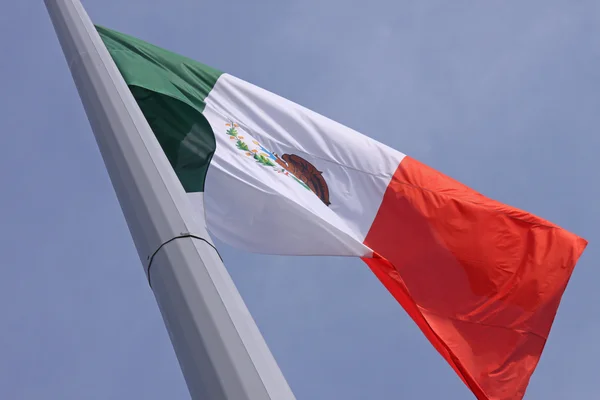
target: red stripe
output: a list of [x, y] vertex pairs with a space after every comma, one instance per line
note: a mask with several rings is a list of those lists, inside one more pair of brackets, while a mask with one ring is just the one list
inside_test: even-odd
[[539, 217], [489, 199], [407, 156], [401, 163], [385, 193], [383, 202], [364, 243], [376, 252], [374, 259], [363, 259], [423, 331], [426, 336], [480, 400], [513, 400], [522, 398], [545, 344], [561, 298], [576, 262], [588, 242]]

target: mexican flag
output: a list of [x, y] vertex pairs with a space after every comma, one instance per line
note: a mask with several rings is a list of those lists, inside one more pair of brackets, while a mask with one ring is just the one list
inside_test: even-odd
[[291, 255], [327, 255], [360, 257], [396, 299], [478, 399], [511, 400], [522, 398], [545, 344], [562, 295], [578, 258], [586, 247], [586, 241], [544, 219], [493, 200], [394, 149], [286, 99], [223, 72], [129, 36], [101, 27], [97, 29], [193, 204], [206, 215], [209, 231], [223, 241], [251, 252]]

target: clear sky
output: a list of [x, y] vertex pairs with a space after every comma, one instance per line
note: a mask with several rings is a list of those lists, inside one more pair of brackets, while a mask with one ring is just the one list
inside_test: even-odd
[[[590, 241], [565, 294], [542, 359], [532, 379], [526, 400], [599, 399], [600, 319], [598, 203], [600, 195], [600, 3], [596, 0], [477, 1], [335, 0], [83, 0], [94, 22], [137, 36], [230, 73], [297, 102], [406, 153], [493, 198], [547, 218]], [[39, 0], [2, 1], [0, 16], [0, 256], [0, 400], [189, 399], [185, 383], [43, 3]], [[473, 396], [361, 261], [341, 258], [294, 258], [246, 254], [217, 242], [226, 264], [298, 399], [303, 400], [432, 399], [463, 400]]]

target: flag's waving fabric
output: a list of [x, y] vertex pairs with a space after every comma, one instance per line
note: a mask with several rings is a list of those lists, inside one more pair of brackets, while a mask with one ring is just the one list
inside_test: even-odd
[[510, 400], [522, 398], [545, 344], [562, 295], [577, 260], [587, 244], [583, 239], [541, 218], [490, 199], [407, 156], [364, 135], [283, 98], [237, 78], [129, 36], [102, 27], [97, 28], [193, 203], [204, 206], [209, 230], [220, 239], [236, 247], [255, 252], [294, 255], [341, 255], [361, 257], [422, 330], [429, 340], [479, 399]]

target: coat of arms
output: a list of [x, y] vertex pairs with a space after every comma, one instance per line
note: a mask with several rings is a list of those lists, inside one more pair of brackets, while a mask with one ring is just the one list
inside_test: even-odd
[[329, 200], [329, 192], [327, 184], [322, 174], [316, 167], [309, 162], [298, 155], [290, 154], [284, 154], [280, 157], [275, 153], [268, 150], [261, 145], [258, 141], [254, 140], [249, 143], [245, 142], [245, 137], [238, 132], [239, 125], [232, 122], [226, 124], [227, 128], [226, 132], [234, 143], [237, 149], [244, 152], [245, 156], [253, 158], [256, 162], [265, 167], [273, 169], [274, 172], [287, 176], [293, 179], [305, 188], [313, 192], [327, 207], [331, 204]]

